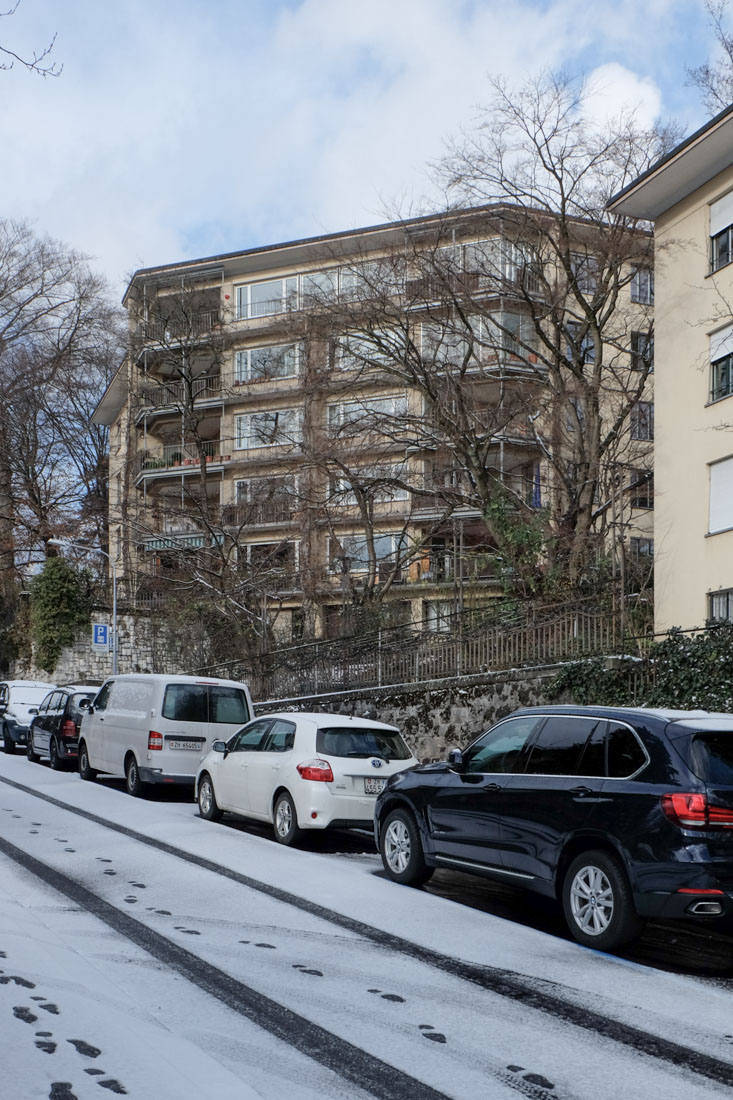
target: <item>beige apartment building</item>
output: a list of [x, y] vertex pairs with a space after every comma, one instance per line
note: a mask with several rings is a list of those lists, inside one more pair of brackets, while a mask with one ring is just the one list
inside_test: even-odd
[[561, 415], [548, 416], [548, 355], [593, 364], [603, 341], [607, 378], [603, 399], [609, 421], [630, 401], [616, 450], [595, 492], [601, 549], [610, 543], [623, 571], [634, 558], [648, 561], [653, 546], [651, 444], [654, 423], [647, 334], [653, 293], [651, 269], [629, 270], [612, 338], [588, 330], [581, 311], [546, 348], [539, 338], [548, 294], [594, 295], [601, 268], [581, 224], [569, 273], [555, 270], [504, 207], [423, 218], [141, 270], [133, 276], [124, 299], [130, 320], [130, 351], [95, 413], [96, 422], [110, 425], [110, 548], [128, 600], [143, 608], [209, 593], [216, 606], [251, 619], [255, 633], [269, 631], [281, 640], [340, 635], [355, 609], [379, 606], [382, 624], [421, 623], [428, 630], [448, 630], [453, 616], [502, 596], [511, 566], [486, 518], [486, 502], [499, 492], [509, 516], [567, 510], [566, 488], [547, 454], [564, 454], [574, 477], [583, 459], [585, 425], [592, 412], [575, 382], [563, 396]]
[[657, 421], [655, 445], [655, 629], [702, 627], [708, 619], [733, 621], [733, 335], [733, 106], [718, 115], [643, 174], [611, 201], [611, 211], [655, 222], [657, 288], [655, 338], [659, 370], [654, 380]]

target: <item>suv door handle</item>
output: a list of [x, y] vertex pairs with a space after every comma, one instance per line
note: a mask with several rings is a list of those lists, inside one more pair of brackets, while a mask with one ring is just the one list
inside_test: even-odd
[[498, 791], [502, 789], [501, 785], [497, 783], [489, 783], [484, 786], [483, 790], [487, 791], [492, 792]]
[[593, 793], [591, 788], [583, 785], [572, 788], [569, 792], [580, 797], [585, 797], [585, 796]]

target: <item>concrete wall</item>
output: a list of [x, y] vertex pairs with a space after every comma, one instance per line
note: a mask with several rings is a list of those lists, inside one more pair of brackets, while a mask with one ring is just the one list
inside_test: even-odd
[[536, 705], [549, 701], [546, 696], [547, 685], [559, 670], [559, 666], [544, 666], [445, 680], [289, 699], [271, 700], [256, 704], [257, 713], [262, 714], [280, 710], [305, 711], [322, 711], [360, 716], [393, 724], [401, 730], [416, 756], [422, 761], [445, 758], [451, 748], [461, 748], [498, 720], [519, 707]]

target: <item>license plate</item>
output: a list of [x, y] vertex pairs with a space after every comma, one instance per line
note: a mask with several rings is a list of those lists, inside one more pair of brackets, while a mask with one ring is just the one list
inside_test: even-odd
[[364, 777], [365, 794], [378, 794], [383, 790], [386, 785], [386, 779], [384, 778]]
[[200, 742], [180, 740], [169, 740], [168, 745], [171, 749], [190, 750], [201, 750], [203, 746]]

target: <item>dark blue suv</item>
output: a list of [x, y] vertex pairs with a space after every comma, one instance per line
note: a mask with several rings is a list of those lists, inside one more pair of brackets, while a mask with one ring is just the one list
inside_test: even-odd
[[561, 901], [571, 934], [581, 943], [603, 949], [615, 948], [639, 935], [645, 918], [713, 918], [730, 913], [733, 905], [733, 715], [629, 708], [554, 706], [516, 711], [473, 742], [465, 751], [452, 750], [447, 762], [419, 766], [393, 776], [375, 804], [375, 834], [386, 872], [397, 883], [421, 885], [441, 866], [515, 883]]

